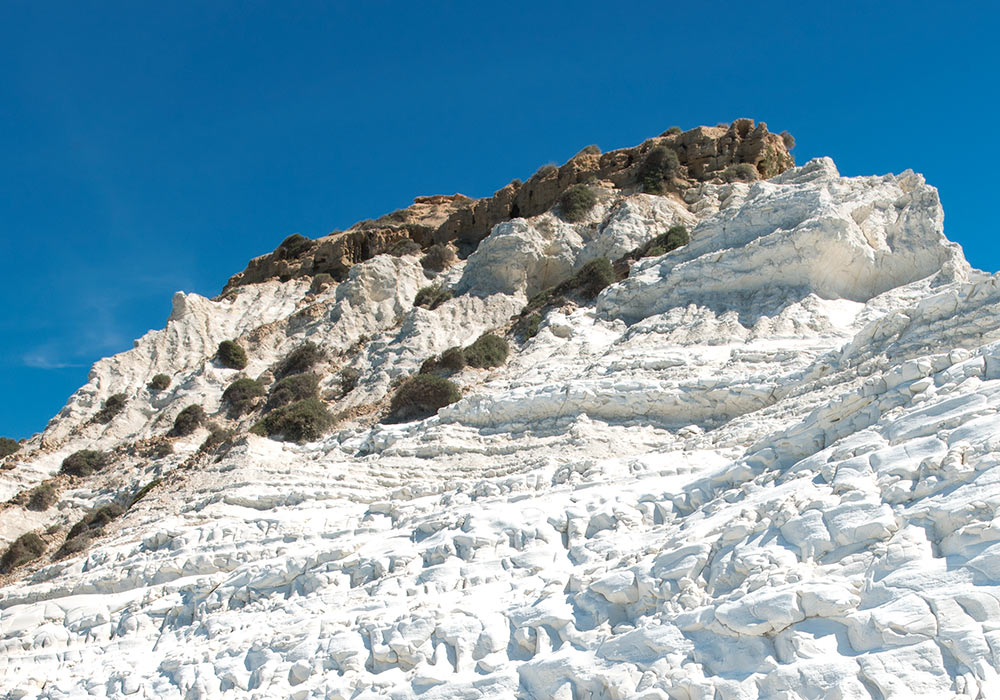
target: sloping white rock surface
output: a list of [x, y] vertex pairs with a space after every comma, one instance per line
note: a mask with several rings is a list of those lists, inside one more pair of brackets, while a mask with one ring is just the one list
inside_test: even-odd
[[[360, 370], [362, 383], [337, 406], [358, 409], [384, 396], [395, 378], [414, 372], [424, 358], [502, 324], [536, 291], [556, 281], [546, 259], [564, 275], [592, 257], [632, 246], [680, 221], [698, 222], [688, 247], [634, 264], [630, 278], [605, 290], [594, 306], [557, 308], [503, 368], [461, 372], [464, 398], [426, 420], [403, 424], [346, 423], [327, 439], [301, 446], [251, 436], [217, 459], [192, 459], [205, 433], [174, 442], [174, 455], [154, 460], [120, 449], [115, 469], [66, 488], [57, 508], [39, 515], [14, 505], [0, 512], [0, 533], [7, 542], [27, 530], [75, 520], [84, 509], [160, 476], [167, 484], [140, 501], [87, 553], [23, 572], [0, 591], [0, 687], [12, 698], [640, 698], [648, 700], [792, 698], [992, 698], [1000, 695], [1000, 280], [969, 269], [956, 245], [945, 240], [936, 192], [915, 175], [841, 179], [829, 160], [818, 160], [766, 182], [704, 188], [688, 206], [646, 195], [604, 198], [590, 221], [570, 227], [550, 214], [500, 225], [469, 260], [440, 278], [467, 291], [433, 311], [412, 307], [413, 294], [428, 282], [414, 259], [381, 256], [352, 269], [350, 281], [314, 298], [296, 283], [250, 286], [232, 301], [179, 297], [167, 328], [141, 338], [134, 350], [96, 364], [92, 380], [0, 479], [8, 496], [56, 472], [64, 455], [88, 445], [110, 446], [162, 435], [181, 407], [198, 401], [214, 412], [234, 373], [209, 359], [220, 339], [238, 336], [251, 352], [250, 377], [262, 373], [307, 337], [330, 350], [328, 386], [343, 365]], [[127, 410], [107, 427], [87, 422], [102, 400], [119, 391], [130, 394]], [[158, 370], [176, 375], [168, 396], [150, 398], [144, 384]]]

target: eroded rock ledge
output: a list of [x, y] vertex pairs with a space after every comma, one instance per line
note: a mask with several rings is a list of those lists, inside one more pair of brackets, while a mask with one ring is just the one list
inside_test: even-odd
[[586, 147], [562, 166], [543, 166], [526, 183], [516, 179], [490, 197], [474, 199], [459, 194], [417, 197], [411, 206], [372, 220], [358, 222], [345, 231], [338, 231], [295, 247], [281, 246], [273, 252], [251, 260], [246, 269], [229, 279], [224, 291], [273, 279], [283, 280], [325, 273], [342, 282], [351, 266], [385, 252], [407, 239], [425, 249], [434, 244], [455, 244], [461, 253], [469, 254], [496, 224], [515, 218], [535, 216], [553, 207], [566, 189], [574, 184], [598, 181], [627, 192], [640, 188], [641, 169], [649, 153], [662, 144], [676, 152], [679, 166], [671, 179], [663, 184], [666, 192], [680, 193], [704, 181], [722, 181], [731, 166], [750, 164], [754, 171], [744, 171], [743, 177], [768, 179], [795, 165], [787, 145], [795, 142], [788, 136], [769, 133], [766, 123], [743, 118], [727, 126], [699, 127], [683, 132], [661, 134], [637, 146], [601, 154], [596, 147]]

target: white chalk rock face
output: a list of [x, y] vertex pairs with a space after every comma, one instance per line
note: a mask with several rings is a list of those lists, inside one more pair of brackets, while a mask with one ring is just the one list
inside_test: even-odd
[[[179, 295], [166, 329], [147, 334], [129, 351], [103, 361], [58, 417], [0, 468], [0, 545], [35, 531], [48, 548], [42, 558], [0, 578], [0, 688], [9, 698], [276, 698], [749, 700], [1000, 698], [1000, 278], [968, 269], [958, 246], [944, 239], [937, 195], [918, 175], [842, 179], [823, 158], [763, 183], [701, 186], [684, 200], [606, 192], [584, 223], [568, 224], [551, 212], [499, 225], [470, 258], [432, 280], [414, 257], [380, 256], [352, 268], [349, 280], [316, 295], [302, 282], [256, 284], [219, 301]], [[404, 423], [378, 422], [393, 388], [431, 356], [492, 330], [503, 334], [527, 296], [560, 281], [594, 256], [618, 257], [680, 222], [694, 229], [689, 246], [637, 264], [594, 303], [548, 309], [533, 338], [510, 335], [511, 355], [501, 367], [453, 374], [463, 398], [427, 418]], [[307, 340], [322, 348], [320, 392], [340, 423], [321, 439], [301, 445], [245, 434], [256, 417], [229, 417], [221, 393], [239, 376], [268, 378], [278, 362]], [[55, 478], [56, 505], [29, 509], [29, 491], [56, 474], [64, 456], [83, 448], [111, 450], [113, 463], [91, 477]], [[201, 450], [209, 429], [169, 440], [172, 452], [155, 452], [179, 411], [194, 402], [214, 421], [243, 435], [224, 448]], [[57, 557], [71, 527], [94, 509], [115, 503], [126, 510]], [[242, 374], [212, 360], [220, 339], [238, 338], [251, 359]], [[457, 294], [433, 310], [412, 306], [418, 289], [439, 282]], [[92, 422], [103, 400], [126, 393], [126, 409], [105, 425]], [[145, 385], [157, 371], [172, 375], [171, 388], [154, 394]], [[358, 385], [345, 394], [339, 377], [346, 367], [358, 371]]]
[[510, 295], [521, 294], [529, 297], [564, 280], [569, 274], [587, 262], [601, 256], [614, 260], [676, 225], [692, 226], [697, 220], [677, 199], [639, 194], [599, 204], [584, 223], [570, 224], [551, 214], [544, 214], [529, 220], [521, 218], [499, 224], [470, 257], [457, 290], [483, 296], [501, 293]]
[[964, 275], [968, 268], [958, 246], [943, 238], [943, 212], [935, 189], [926, 185], [922, 177], [909, 171], [899, 176], [840, 178], [831, 159], [823, 157], [770, 180], [737, 186], [724, 208], [695, 227], [690, 244], [662, 258], [638, 264], [629, 279], [605, 293], [598, 307], [607, 316], [641, 319], [679, 305], [691, 303], [737, 308], [763, 302], [780, 303], [812, 293], [824, 299], [845, 299], [862, 302], [888, 290], [945, 271], [949, 282]]

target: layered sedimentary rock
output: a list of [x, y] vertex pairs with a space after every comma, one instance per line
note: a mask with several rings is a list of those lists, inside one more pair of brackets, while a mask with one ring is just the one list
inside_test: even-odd
[[[989, 698], [1000, 694], [997, 621], [1000, 617], [1000, 278], [970, 269], [957, 245], [945, 239], [938, 194], [916, 174], [845, 179], [826, 158], [754, 183], [703, 182], [661, 195], [636, 193], [604, 179], [593, 185], [598, 203], [577, 223], [564, 222], [557, 207], [498, 224], [467, 258], [440, 272], [427, 271], [416, 256], [377, 255], [348, 267], [345, 280], [317, 293], [305, 278], [247, 284], [216, 301], [180, 294], [165, 329], [148, 334], [130, 351], [102, 361], [48, 429], [4, 462], [0, 486], [8, 499], [54, 477], [64, 457], [81, 448], [109, 450], [114, 464], [89, 477], [59, 476], [57, 505], [32, 512], [17, 497], [0, 512], [0, 539], [38, 531], [48, 547], [44, 556], [9, 573], [0, 592], [0, 678], [11, 697], [572, 698]], [[324, 402], [343, 417], [324, 438], [296, 445], [246, 433], [255, 417], [227, 418], [221, 395], [237, 376], [264, 377], [307, 338], [327, 353], [317, 368]], [[510, 340], [512, 354], [501, 367], [458, 371], [463, 398], [425, 419], [385, 422], [386, 397], [427, 359], [489, 330]], [[686, 247], [640, 261], [596, 297], [543, 308], [537, 335], [511, 332], [511, 318], [533, 296], [600, 257], [615, 258], [679, 224], [692, 232]], [[195, 402], [237, 435], [217, 451], [199, 452], [209, 429], [171, 441], [172, 454], [152, 454], [180, 409]], [[77, 554], [54, 558], [69, 526], [95, 506], [125, 502], [157, 478], [155, 485]], [[237, 338], [250, 357], [243, 371], [221, 368], [211, 355], [224, 338]], [[433, 283], [455, 293], [433, 311], [412, 305], [417, 290]], [[126, 394], [126, 409], [107, 425], [90, 420], [109, 396]], [[153, 394], [146, 385], [156, 372], [171, 373], [171, 388]], [[343, 369], [357, 370], [358, 386], [344, 395], [338, 379]]]
[[794, 165], [784, 137], [769, 133], [766, 124], [740, 118], [728, 126], [700, 127], [685, 132], [665, 133], [636, 147], [601, 154], [598, 148], [586, 148], [561, 167], [545, 166], [524, 183], [517, 179], [489, 197], [473, 200], [462, 195], [418, 197], [412, 206], [376, 219], [357, 223], [346, 231], [328, 234], [292, 256], [283, 248], [252, 260], [245, 271], [230, 278], [226, 290], [275, 278], [282, 280], [325, 273], [342, 280], [352, 265], [393, 249], [400, 241], [408, 238], [424, 249], [433, 244], [456, 244], [466, 255], [502, 221], [541, 214], [556, 205], [561, 194], [573, 184], [601, 181], [618, 190], [633, 192], [639, 185], [641, 168], [650, 151], [662, 145], [677, 153], [679, 168], [665, 188], [671, 192], [685, 192], [700, 182], [720, 181], [729, 167], [743, 163], [752, 166], [748, 178], [771, 177]]

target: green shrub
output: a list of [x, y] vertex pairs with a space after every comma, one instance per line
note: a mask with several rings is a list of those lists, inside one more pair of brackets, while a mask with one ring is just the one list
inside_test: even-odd
[[318, 294], [334, 283], [333, 277], [328, 273], [323, 272], [315, 275], [312, 280], [309, 291], [310, 294]]
[[67, 539], [73, 539], [85, 532], [98, 530], [102, 530], [104, 526], [121, 516], [126, 511], [123, 507], [116, 503], [111, 503], [92, 510], [85, 515], [71, 528], [67, 535]]
[[686, 228], [680, 225], [675, 225], [665, 233], [658, 236], [639, 248], [637, 258], [661, 256], [684, 245], [689, 242], [689, 234]]
[[228, 414], [232, 417], [238, 417], [249, 411], [252, 407], [255, 399], [265, 395], [266, 391], [264, 385], [257, 381], [246, 377], [241, 377], [228, 386], [222, 395], [223, 401], [227, 403], [229, 407]]
[[435, 271], [441, 271], [450, 266], [457, 260], [457, 257], [451, 248], [441, 243], [432, 245], [422, 257], [420, 261], [423, 268]]
[[445, 302], [452, 298], [453, 294], [451, 290], [437, 285], [433, 285], [427, 287], [421, 288], [417, 293], [414, 299], [414, 305], [418, 306], [431, 310], [435, 309]]
[[103, 406], [94, 417], [95, 422], [106, 424], [108, 423], [123, 410], [126, 404], [126, 396], [122, 393], [118, 393], [108, 397]]
[[90, 533], [86, 531], [71, 539], [67, 539], [55, 554], [53, 559], [61, 559], [73, 554], [83, 551], [87, 546], [90, 540]]
[[461, 395], [457, 386], [449, 380], [430, 374], [418, 374], [404, 381], [395, 392], [390, 402], [390, 416], [399, 419], [421, 416], [432, 415], [439, 409], [460, 399]]
[[585, 147], [580, 151], [578, 155], [601, 155], [601, 149], [596, 145], [591, 144]]
[[0, 459], [13, 454], [20, 450], [21, 446], [17, 441], [7, 437], [0, 437]]
[[194, 404], [186, 407], [176, 417], [170, 434], [175, 437], [183, 437], [191, 434], [204, 422], [206, 415], [203, 409], [200, 405]]
[[462, 348], [456, 347], [451, 347], [442, 352], [438, 362], [440, 366], [452, 372], [457, 372], [462, 370], [468, 363], [466, 352]]
[[318, 346], [310, 341], [307, 341], [294, 350], [279, 363], [274, 373], [276, 378], [280, 379], [291, 375], [305, 372], [324, 359], [324, 354]]
[[389, 247], [387, 252], [394, 257], [402, 257], [408, 255], [416, 254], [422, 252], [422, 247], [415, 241], [409, 238], [402, 238], [393, 242]]
[[47, 510], [57, 502], [58, 498], [58, 494], [54, 485], [51, 481], [47, 481], [40, 484], [30, 492], [26, 508], [30, 510], [39, 512]]
[[605, 288], [616, 281], [614, 270], [608, 258], [597, 258], [585, 264], [570, 280], [570, 287], [586, 298], [593, 299]]
[[0, 559], [0, 573], [6, 574], [19, 566], [39, 558], [46, 550], [45, 542], [35, 533], [29, 532], [22, 535], [12, 542]]
[[567, 189], [563, 194], [560, 200], [562, 218], [569, 222], [580, 222], [598, 201], [590, 187], [583, 184], [577, 184]]
[[317, 440], [333, 426], [335, 419], [323, 402], [316, 398], [308, 398], [277, 409], [269, 414], [254, 426], [252, 430], [255, 434], [280, 438], [286, 441], [300, 442]]
[[216, 450], [225, 443], [231, 440], [236, 434], [234, 430], [223, 428], [213, 422], [209, 427], [210, 432], [208, 436], [200, 446], [198, 451], [201, 453], [208, 453]]
[[644, 192], [658, 194], [664, 193], [667, 182], [675, 176], [680, 166], [679, 160], [676, 151], [662, 144], [656, 146], [649, 151], [639, 171], [639, 181]]
[[360, 378], [360, 373], [355, 368], [344, 368], [340, 373], [341, 396], [345, 396], [356, 388]]
[[160, 392], [165, 390], [171, 385], [171, 378], [167, 375], [163, 373], [158, 373], [150, 381], [148, 385], [149, 390], [155, 392]]
[[109, 460], [109, 455], [104, 452], [93, 450], [79, 450], [65, 458], [61, 464], [60, 473], [76, 476], [88, 476], [104, 468], [107, 464]]
[[310, 239], [297, 233], [289, 236], [280, 244], [277, 250], [279, 257], [285, 259], [292, 259], [297, 258], [312, 248], [314, 242]]
[[791, 150], [795, 148], [796, 143], [794, 138], [792, 134], [786, 130], [779, 133], [787, 150]]
[[224, 366], [231, 369], [241, 370], [246, 367], [248, 360], [245, 350], [236, 341], [230, 340], [225, 340], [219, 343], [216, 356], [219, 362]]
[[682, 133], [681, 127], [677, 126], [670, 126], [664, 133], [665, 136], [678, 135]]
[[292, 403], [317, 396], [319, 381], [319, 377], [313, 373], [303, 373], [290, 376], [280, 380], [271, 389], [265, 409], [269, 411]]
[[509, 346], [506, 340], [493, 334], [488, 333], [481, 336], [471, 345], [464, 350], [464, 358], [470, 366], [478, 368], [489, 368], [502, 365], [507, 359], [509, 352]]
[[542, 319], [541, 313], [532, 313], [523, 319], [523, 323], [520, 324], [519, 331], [524, 339], [529, 339], [537, 335]]
[[723, 180], [730, 183], [739, 181], [744, 182], [752, 182], [759, 179], [759, 174], [756, 168], [750, 163], [739, 163], [728, 166], [723, 172], [722, 175]]

